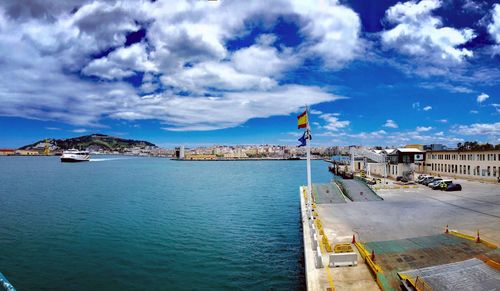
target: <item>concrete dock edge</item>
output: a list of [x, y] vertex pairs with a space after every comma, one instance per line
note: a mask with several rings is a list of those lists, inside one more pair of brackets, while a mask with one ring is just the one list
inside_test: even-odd
[[312, 244], [310, 232], [306, 210], [306, 201], [303, 194], [305, 190], [305, 186], [301, 186], [299, 189], [300, 202], [301, 206], [301, 215], [303, 234], [304, 256], [304, 260], [305, 264], [304, 269], [306, 286], [307, 290], [321, 290], [320, 284], [318, 276], [319, 275], [315, 265], [314, 251], [312, 249]]

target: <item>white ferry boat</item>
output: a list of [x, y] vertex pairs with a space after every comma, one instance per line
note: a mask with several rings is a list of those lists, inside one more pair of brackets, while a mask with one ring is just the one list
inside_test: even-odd
[[81, 162], [90, 161], [90, 156], [89, 152], [85, 151], [82, 151], [74, 149], [68, 149], [70, 150], [63, 151], [63, 153], [61, 157], [61, 162]]

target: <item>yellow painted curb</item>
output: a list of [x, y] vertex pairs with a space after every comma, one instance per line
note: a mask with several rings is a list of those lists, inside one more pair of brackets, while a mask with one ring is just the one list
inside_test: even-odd
[[[476, 241], [476, 237], [470, 235], [464, 234], [454, 230], [448, 231], [450, 232], [448, 233], [457, 237], [473, 241]], [[495, 249], [497, 248], [497, 245], [481, 238], [479, 242], [490, 248]]]

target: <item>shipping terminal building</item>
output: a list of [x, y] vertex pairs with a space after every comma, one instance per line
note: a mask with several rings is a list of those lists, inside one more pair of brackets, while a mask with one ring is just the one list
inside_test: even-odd
[[427, 174], [435, 176], [444, 176], [452, 178], [456, 178], [489, 182], [500, 182], [500, 149], [476, 150], [470, 150], [448, 149], [435, 145], [430, 146], [416, 145], [409, 145], [402, 148], [377, 150], [373, 150], [354, 147], [350, 149], [351, 159], [351, 169], [353, 172], [364, 171], [370, 176], [389, 177], [395, 179], [401, 177], [405, 177], [409, 180], [414, 180], [414, 174]]

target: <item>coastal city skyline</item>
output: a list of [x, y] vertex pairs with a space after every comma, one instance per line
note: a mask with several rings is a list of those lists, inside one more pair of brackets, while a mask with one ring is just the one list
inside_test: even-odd
[[[167, 149], [182, 144], [189, 146], [208, 146], [216, 144], [272, 144], [295, 145], [301, 134], [295, 127], [296, 117], [306, 104], [311, 106], [312, 146], [363, 145], [397, 146], [412, 143], [442, 143], [449, 146], [472, 140], [497, 144], [500, 136], [500, 68], [500, 5], [494, 1], [382, 1], [376, 5], [359, 1], [320, 1], [318, 5], [306, 5], [299, 1], [276, 1], [272, 5], [255, 3], [243, 7], [229, 1], [176, 2], [174, 6], [160, 1], [94, 2], [69, 1], [62, 5], [52, 1], [42, 1], [31, 7], [10, 0], [0, 5], [0, 49], [2, 53], [0, 107], [0, 147], [19, 147], [44, 138], [68, 138], [86, 134], [101, 133], [133, 139], [147, 140]], [[100, 25], [105, 19], [111, 25]]]

